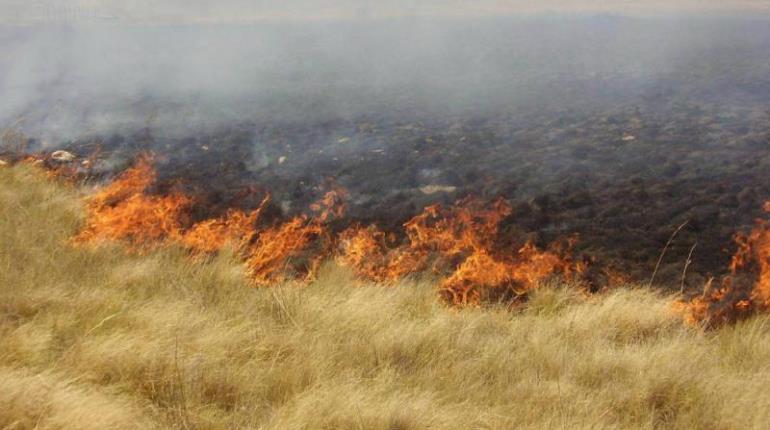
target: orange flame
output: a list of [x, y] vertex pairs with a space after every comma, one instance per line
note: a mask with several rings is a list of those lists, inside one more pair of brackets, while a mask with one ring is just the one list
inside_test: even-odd
[[450, 273], [439, 287], [442, 295], [451, 303], [461, 305], [472, 305], [480, 303], [483, 295], [488, 295], [496, 290], [501, 293], [513, 292], [515, 297], [522, 296], [553, 274], [559, 272], [566, 274], [583, 270], [582, 265], [573, 265], [556, 250], [542, 251], [527, 241], [514, 255], [506, 255], [498, 250], [496, 244], [500, 222], [511, 213], [511, 208], [502, 200], [498, 200], [487, 208], [476, 199], [465, 199], [453, 207], [446, 209], [438, 205], [430, 206], [404, 225], [408, 242], [399, 248], [388, 250], [384, 233], [374, 228], [365, 229], [358, 227], [343, 233], [341, 261], [355, 269], [360, 275], [377, 281], [398, 279], [407, 274], [423, 270], [432, 261], [434, 271]]
[[86, 225], [74, 239], [74, 243], [91, 243], [101, 241], [120, 241], [141, 249], [166, 244], [178, 244], [189, 249], [195, 254], [210, 254], [220, 250], [229, 243], [244, 255], [249, 272], [256, 284], [264, 285], [286, 279], [285, 274], [291, 271], [297, 276], [312, 277], [320, 263], [332, 249], [324, 224], [345, 214], [344, 192], [340, 190], [329, 191], [312, 209], [318, 213], [312, 217], [303, 215], [261, 231], [255, 227], [270, 199], [267, 195], [258, 208], [248, 213], [231, 209], [224, 216], [186, 225], [193, 202], [189, 197], [174, 192], [163, 196], [148, 195], [146, 191], [157, 179], [150, 157], [142, 157], [113, 182], [88, 200]]
[[[678, 301], [675, 308], [684, 313], [685, 321], [693, 325], [716, 326], [742, 318], [756, 312], [770, 310], [770, 222], [758, 219], [755, 226], [748, 234], [738, 233], [735, 238], [738, 248], [731, 261], [730, 274], [722, 279], [721, 285], [717, 288], [713, 288], [713, 278], [707, 283], [702, 294], [687, 301]], [[765, 202], [764, 207], [765, 212], [770, 212], [770, 202]]]
[[102, 241], [123, 241], [138, 247], [151, 246], [167, 240], [178, 240], [182, 235], [181, 219], [192, 202], [188, 197], [177, 193], [161, 196], [152, 196], [145, 194], [145, 190], [155, 182], [156, 175], [149, 157], [141, 157], [133, 167], [127, 170], [116, 180], [88, 200], [86, 208], [87, 212], [87, 219], [85, 227], [74, 239], [75, 243], [82, 243]]
[[424, 269], [427, 256], [410, 246], [395, 247], [396, 239], [393, 234], [386, 234], [374, 226], [364, 227], [356, 226], [343, 231], [340, 236], [340, 246], [339, 261], [344, 265], [353, 268], [359, 276], [377, 282], [393, 281]]
[[285, 280], [287, 275], [309, 279], [314, 277], [322, 261], [329, 256], [332, 250], [331, 239], [325, 224], [344, 215], [345, 207], [344, 201], [346, 193], [340, 189], [330, 191], [318, 202], [310, 207], [319, 214], [310, 218], [304, 215], [296, 217], [287, 222], [268, 229], [260, 233], [256, 243], [249, 249], [246, 263], [252, 278], [257, 285], [265, 286]]
[[229, 244], [240, 250], [250, 242], [256, 232], [254, 227], [259, 219], [262, 212], [270, 198], [266, 195], [259, 208], [248, 213], [238, 210], [231, 209], [221, 218], [206, 220], [195, 224], [179, 238], [181, 244], [199, 254], [209, 254], [217, 252]]
[[219, 250], [229, 242], [241, 242], [249, 238], [262, 209], [268, 200], [267, 196], [260, 207], [248, 214], [241, 211], [231, 210], [222, 218], [206, 220], [193, 225], [188, 229], [184, 228], [184, 222], [192, 205], [192, 199], [179, 193], [157, 196], [147, 195], [146, 190], [156, 181], [156, 174], [150, 157], [140, 157], [134, 166], [125, 171], [112, 183], [89, 199], [86, 206], [87, 214], [86, 225], [74, 239], [74, 243], [85, 243], [102, 241], [121, 241], [140, 248], [150, 247], [165, 243], [178, 243], [198, 253], [210, 253]]
[[404, 241], [399, 245], [395, 234], [387, 234], [374, 227], [350, 227], [337, 236], [332, 234], [332, 223], [344, 216], [346, 193], [338, 189], [330, 191], [310, 207], [314, 214], [297, 216], [289, 220], [261, 228], [256, 227], [270, 199], [267, 195], [256, 210], [249, 212], [230, 210], [224, 216], [195, 223], [188, 222], [194, 200], [176, 191], [162, 196], [149, 195], [146, 190], [157, 180], [151, 157], [142, 157], [113, 182], [88, 200], [86, 225], [74, 239], [77, 244], [101, 241], [121, 241], [139, 249], [166, 244], [179, 244], [197, 255], [215, 253], [228, 244], [233, 244], [244, 259], [250, 277], [256, 285], [264, 286], [292, 279], [310, 279], [314, 277], [321, 262], [338, 251], [339, 261], [353, 268], [361, 277], [381, 282], [393, 281], [430, 268], [445, 277], [438, 290], [450, 304], [473, 305], [492, 295], [520, 298], [554, 273], [567, 276], [584, 271], [583, 265], [571, 262], [566, 256], [574, 243], [569, 240], [565, 249], [555, 246], [543, 251], [527, 241], [513, 253], [504, 251], [512, 247], [498, 243], [500, 223], [513, 211], [502, 199], [487, 205], [475, 199], [465, 199], [451, 207], [431, 206], [404, 224]]

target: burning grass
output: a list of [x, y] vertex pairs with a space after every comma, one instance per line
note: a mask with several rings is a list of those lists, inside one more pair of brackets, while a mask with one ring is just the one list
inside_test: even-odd
[[[452, 206], [431, 205], [404, 224], [402, 238], [395, 232], [386, 233], [374, 226], [351, 225], [345, 218], [347, 192], [342, 189], [332, 189], [310, 207], [311, 212], [290, 218], [267, 221], [261, 218], [272, 197], [266, 192], [257, 208], [248, 212], [230, 208], [221, 217], [192, 221], [196, 200], [173, 188], [162, 194], [150, 192], [157, 180], [152, 154], [141, 156], [114, 180], [87, 198], [85, 224], [70, 242], [76, 245], [110, 242], [119, 242], [140, 253], [166, 246], [182, 246], [195, 257], [211, 256], [225, 249], [232, 249], [245, 263], [247, 275], [253, 285], [268, 286], [292, 280], [313, 281], [323, 260], [333, 259], [350, 269], [360, 278], [368, 281], [394, 284], [406, 277], [430, 270], [442, 279], [437, 290], [447, 303], [464, 306], [504, 301], [509, 304], [523, 303], [532, 292], [546, 281], [556, 277], [594, 292], [597, 286], [588, 275], [591, 258], [573, 259], [571, 251], [577, 237], [555, 242], [543, 251], [528, 241], [519, 244], [500, 234], [500, 223], [512, 214], [511, 208], [503, 198], [488, 204], [469, 196]], [[683, 315], [687, 323], [704, 327], [715, 327], [770, 309], [770, 221], [759, 220], [751, 233], [735, 235], [738, 248], [730, 265], [730, 272], [715, 288], [713, 278], [706, 283], [702, 293], [676, 302], [673, 307]], [[56, 157], [30, 156], [19, 160], [44, 168], [48, 177], [79, 178], [81, 174], [66, 163], [50, 166], [38, 161]], [[606, 286], [627, 282], [605, 268]], [[339, 221], [350, 226], [341, 230], [331, 224]], [[770, 201], [764, 208], [770, 212]]]
[[[466, 198], [449, 207], [431, 205], [403, 225], [403, 234], [386, 233], [373, 226], [351, 226], [341, 231], [333, 229], [332, 222], [344, 220], [346, 192], [340, 188], [329, 191], [305, 213], [289, 219], [267, 222], [261, 217], [271, 198], [266, 193], [257, 209], [247, 212], [230, 208], [223, 216], [194, 222], [190, 216], [196, 200], [173, 189], [163, 195], [148, 192], [157, 180], [150, 156], [142, 156], [134, 165], [87, 199], [85, 225], [72, 241], [76, 244], [96, 243], [107, 241], [120, 242], [143, 252], [160, 246], [177, 245], [187, 249], [195, 256], [212, 255], [230, 246], [245, 263], [247, 275], [255, 286], [268, 286], [294, 279], [310, 281], [315, 278], [322, 262], [330, 258], [351, 269], [360, 279], [382, 283], [396, 283], [406, 277], [430, 270], [441, 278], [438, 288], [439, 294], [447, 303], [464, 306], [503, 301], [510, 304], [521, 303], [545, 281], [558, 276], [565, 281], [586, 286], [588, 265], [585, 259], [573, 259], [571, 251], [575, 238], [559, 241], [542, 250], [531, 243], [501, 242], [500, 224], [513, 210], [503, 199], [487, 204], [473, 198]], [[715, 288], [710, 280], [701, 294], [674, 304], [689, 324], [710, 327], [718, 326], [770, 308], [770, 227], [767, 221], [758, 221], [754, 231], [736, 236], [738, 248], [730, 267], [731, 272]]]
[[259, 208], [248, 213], [232, 209], [222, 217], [195, 222], [189, 221], [194, 199], [173, 190], [162, 195], [151, 194], [147, 190], [157, 181], [151, 158], [144, 156], [114, 181], [87, 199], [85, 227], [73, 238], [76, 244], [110, 241], [121, 242], [140, 250], [171, 244], [181, 245], [195, 254], [212, 254], [232, 243], [245, 262], [250, 279], [257, 285], [264, 286], [292, 279], [314, 279], [322, 260], [334, 258], [351, 268], [362, 278], [377, 282], [396, 282], [404, 277], [430, 269], [444, 278], [438, 289], [447, 302], [458, 305], [476, 305], [491, 299], [517, 301], [550, 277], [557, 275], [570, 278], [583, 272], [586, 266], [570, 260], [571, 239], [566, 245], [557, 244], [544, 251], [529, 243], [497, 243], [500, 222], [511, 213], [511, 209], [502, 199], [487, 205], [475, 199], [466, 198], [452, 207], [429, 206], [420, 214], [404, 224], [404, 240], [399, 242], [393, 233], [387, 235], [374, 227], [352, 227], [338, 233], [329, 224], [345, 217], [345, 190], [333, 189], [311, 207], [311, 213], [268, 224], [261, 223], [260, 215], [271, 198], [266, 194]]
[[26, 166], [0, 169], [0, 358], [0, 428], [26, 429], [111, 428], [420, 429], [517, 428], [766, 428], [770, 403], [766, 367], [770, 357], [769, 317], [756, 316], [707, 333], [685, 326], [671, 308], [673, 299], [630, 287], [591, 297], [554, 285], [531, 292], [527, 307], [514, 313], [501, 306], [455, 311], [437, 299], [433, 280], [399, 281], [392, 288], [360, 287], [349, 271], [332, 265], [322, 266], [316, 279], [305, 289], [292, 282], [259, 289], [249, 288], [241, 258], [226, 250], [211, 258], [193, 260], [181, 246], [166, 246], [136, 254], [120, 246], [72, 247], [68, 242], [85, 221], [76, 189], [59, 187]]
[[[686, 320], [691, 323], [708, 327], [718, 326], [744, 318], [758, 312], [767, 313], [770, 309], [770, 220], [756, 220], [756, 226], [748, 234], [740, 233], [736, 235], [737, 250], [730, 263], [730, 273], [722, 278], [718, 285], [714, 287], [714, 279], [709, 280], [702, 293], [688, 301], [683, 301], [677, 304], [685, 313]], [[770, 201], [764, 205], [765, 212], [770, 212]]]
[[422, 213], [404, 224], [408, 243], [400, 246], [388, 245], [387, 235], [375, 228], [354, 228], [342, 233], [341, 263], [351, 266], [360, 276], [374, 281], [397, 280], [408, 274], [423, 270], [432, 262], [434, 271], [451, 273], [440, 283], [439, 291], [448, 302], [459, 305], [479, 304], [484, 299], [505, 297], [511, 300], [523, 297], [550, 276], [558, 273], [566, 276], [582, 272], [585, 268], [580, 264], [573, 264], [569, 258], [569, 251], [555, 246], [542, 252], [529, 241], [519, 248], [510, 244], [501, 247], [497, 243], [499, 225], [503, 218], [511, 214], [511, 208], [501, 199], [488, 206], [476, 200], [468, 198], [457, 203], [454, 207], [446, 208], [436, 205], [427, 207]]

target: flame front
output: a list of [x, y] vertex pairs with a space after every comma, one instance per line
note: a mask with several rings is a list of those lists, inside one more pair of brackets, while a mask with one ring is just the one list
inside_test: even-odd
[[85, 227], [74, 239], [74, 243], [90, 243], [104, 241], [118, 241], [127, 243], [133, 247], [144, 249], [170, 243], [180, 244], [197, 254], [215, 252], [231, 242], [238, 246], [243, 245], [254, 232], [254, 226], [270, 196], [266, 196], [259, 208], [249, 213], [230, 209], [222, 218], [211, 219], [189, 225], [189, 212], [193, 205], [192, 199], [178, 192], [157, 196], [147, 194], [147, 189], [156, 182], [156, 173], [149, 157], [141, 157], [133, 166], [124, 172], [113, 182], [89, 199], [86, 206], [87, 215]]
[[431, 206], [404, 224], [402, 240], [393, 233], [386, 233], [373, 226], [354, 226], [335, 236], [330, 225], [344, 216], [346, 193], [338, 189], [330, 191], [310, 207], [312, 214], [297, 216], [286, 221], [263, 225], [262, 214], [271, 199], [267, 194], [257, 209], [247, 212], [231, 209], [224, 216], [193, 223], [189, 220], [195, 200], [176, 191], [160, 196], [148, 194], [148, 189], [157, 181], [151, 158], [143, 157], [113, 182], [91, 197], [87, 203], [87, 220], [83, 229], [74, 239], [75, 243], [90, 243], [102, 241], [121, 241], [136, 249], [173, 244], [183, 246], [197, 256], [215, 253], [230, 243], [243, 258], [248, 272], [255, 285], [265, 286], [291, 279], [312, 279], [323, 259], [336, 256], [341, 263], [353, 268], [360, 277], [379, 282], [392, 281], [429, 269], [444, 277], [438, 289], [447, 302], [459, 305], [474, 305], [491, 296], [520, 298], [553, 274], [570, 275], [583, 269], [566, 258], [571, 246], [541, 250], [528, 241], [520, 246], [498, 243], [500, 223], [511, 214], [511, 208], [502, 200], [486, 205], [475, 199], [466, 199], [451, 207]]
[[179, 238], [180, 243], [185, 247], [199, 254], [209, 254], [217, 252], [229, 244], [240, 250], [251, 241], [256, 232], [254, 227], [259, 219], [263, 209], [269, 201], [269, 196], [266, 196], [259, 208], [248, 213], [237, 210], [229, 210], [226, 215], [220, 218], [206, 220], [195, 224]]
[[86, 204], [87, 216], [85, 227], [73, 240], [77, 244], [111, 241], [127, 243], [133, 248], [141, 250], [169, 244], [181, 245], [196, 255], [212, 254], [230, 244], [244, 257], [250, 275], [257, 285], [264, 285], [285, 280], [288, 275], [306, 278], [312, 277], [323, 259], [327, 257], [333, 248], [325, 224], [344, 215], [344, 192], [340, 190], [329, 191], [318, 203], [312, 205], [314, 216], [301, 215], [286, 222], [260, 229], [256, 228], [271, 197], [266, 195], [257, 209], [249, 212], [231, 209], [224, 216], [191, 223], [189, 219], [194, 200], [176, 191], [162, 196], [149, 195], [146, 190], [156, 182], [156, 174], [150, 157], [140, 157], [135, 164], [102, 190], [91, 197]]
[[153, 196], [145, 194], [145, 190], [155, 182], [156, 174], [149, 157], [141, 157], [134, 166], [126, 171], [115, 181], [89, 199], [86, 206], [87, 218], [85, 228], [73, 239], [77, 243], [101, 241], [122, 241], [136, 247], [148, 247], [164, 241], [180, 240], [183, 235], [182, 219], [192, 202], [188, 197], [178, 193], [173, 193], [163, 196]]
[[[731, 322], [759, 311], [767, 312], [770, 308], [770, 223], [766, 220], [758, 220], [755, 227], [747, 234], [739, 233], [735, 238], [738, 248], [731, 261], [729, 275], [724, 277], [718, 287], [714, 287], [713, 279], [707, 283], [702, 293], [688, 301], [681, 301], [676, 304], [677, 309], [682, 311], [687, 322], [694, 325], [716, 326]], [[764, 206], [765, 212], [770, 212], [770, 202], [766, 202]]]
[[[266, 223], [261, 217], [271, 198], [266, 194], [258, 208], [249, 212], [231, 209], [220, 217], [192, 223], [191, 214], [196, 201], [185, 194], [173, 191], [163, 195], [148, 194], [157, 177], [150, 156], [144, 156], [107, 186], [87, 200], [85, 226], [72, 240], [77, 244], [115, 241], [125, 243], [137, 251], [172, 244], [189, 249], [194, 256], [215, 253], [229, 244], [241, 255], [254, 285], [265, 286], [291, 279], [313, 279], [322, 260], [335, 257], [342, 264], [352, 268], [360, 277], [377, 282], [392, 282], [429, 269], [440, 276], [439, 292], [447, 302], [457, 305], [477, 305], [483, 301], [505, 299], [515, 302], [522, 299], [549, 277], [557, 275], [565, 279], [578, 279], [587, 271], [586, 263], [573, 261], [571, 255], [574, 239], [559, 241], [542, 250], [529, 241], [501, 243], [500, 224], [513, 211], [503, 199], [487, 204], [470, 197], [448, 207], [434, 204], [404, 224], [401, 234], [387, 233], [374, 226], [354, 225], [335, 235], [332, 225], [344, 216], [346, 192], [338, 189], [330, 191], [310, 207], [312, 213], [297, 216], [283, 222]], [[730, 274], [718, 282], [709, 281], [701, 294], [675, 304], [690, 324], [714, 326], [733, 321], [758, 311], [770, 311], [770, 221], [760, 219], [749, 233], [736, 235], [737, 250], [730, 263]], [[770, 201], [763, 208], [770, 213]]]
[[345, 193], [341, 190], [334, 190], [325, 194], [321, 201], [310, 206], [317, 214], [311, 217], [305, 215], [299, 216], [261, 232], [256, 243], [248, 250], [247, 265], [250, 275], [257, 285], [264, 286], [283, 281], [288, 277], [310, 279], [314, 277], [321, 262], [330, 255], [333, 248], [331, 237], [325, 224], [344, 215], [345, 207], [344, 203]]
[[408, 274], [418, 272], [430, 266], [437, 273], [447, 275], [440, 285], [440, 293], [449, 302], [459, 305], [477, 305], [486, 296], [506, 294], [515, 298], [522, 297], [548, 277], [557, 273], [567, 274], [583, 271], [583, 266], [572, 264], [556, 250], [540, 250], [528, 241], [514, 253], [506, 252], [506, 247], [496, 244], [500, 222], [511, 213], [511, 209], [502, 199], [486, 207], [477, 199], [466, 199], [447, 209], [437, 205], [427, 207], [422, 213], [404, 224], [407, 242], [399, 247], [389, 249], [387, 236], [377, 229], [356, 227], [342, 234], [341, 261], [355, 269], [359, 275], [376, 281], [396, 280]]

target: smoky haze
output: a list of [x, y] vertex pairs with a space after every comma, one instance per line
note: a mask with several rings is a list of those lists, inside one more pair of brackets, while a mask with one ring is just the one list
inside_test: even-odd
[[547, 12], [564, 13], [614, 13], [653, 16], [682, 13], [691, 14], [721, 14], [753, 15], [770, 12], [770, 7], [765, 0], [541, 0], [422, 0], [418, 2], [405, 0], [225, 0], [218, 1], [200, 0], [165, 0], [161, 1], [141, 0], [5, 0], [0, 6], [0, 21], [14, 22], [64, 19], [69, 20], [92, 19], [106, 19], [137, 23], [244, 22], [259, 20], [318, 20], [336, 18], [358, 19], [411, 16], [450, 16], [461, 17], [512, 14], [521, 15]]
[[0, 41], [6, 54], [0, 57], [0, 120], [4, 125], [16, 124], [51, 144], [74, 138], [145, 127], [168, 136], [248, 121], [309, 121], [377, 115], [419, 115], [470, 114], [546, 105], [556, 97], [561, 105], [618, 101], [625, 97], [639, 97], [660, 82], [693, 74], [687, 83], [690, 90], [704, 92], [710, 84], [698, 80], [696, 70], [706, 67], [736, 79], [767, 79], [768, 63], [758, 56], [766, 46], [768, 32], [762, 21], [724, 19], [643, 19], [606, 15], [595, 17], [483, 18], [463, 19], [413, 18], [222, 25], [110, 25], [94, 23], [0, 26]]

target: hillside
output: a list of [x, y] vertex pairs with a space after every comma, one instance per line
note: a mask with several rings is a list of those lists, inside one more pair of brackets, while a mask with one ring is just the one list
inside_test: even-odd
[[205, 261], [190, 259], [183, 249], [167, 248], [136, 256], [117, 246], [75, 247], [68, 242], [82, 224], [81, 190], [49, 181], [42, 173], [23, 165], [0, 168], [0, 429], [150, 429], [154, 428], [227, 429], [241, 428], [296, 429], [700, 428], [707, 429], [765, 428], [770, 416], [769, 372], [770, 334], [767, 317], [757, 317], [707, 333], [684, 326], [672, 309], [672, 299], [632, 285], [588, 298], [566, 286], [548, 285], [534, 292], [526, 307], [515, 312], [496, 307], [455, 310], [440, 302], [431, 279], [408, 280], [393, 287], [363, 285], [345, 270], [329, 262], [311, 285], [280, 285], [268, 288], [249, 288], [240, 260], [224, 254]]

